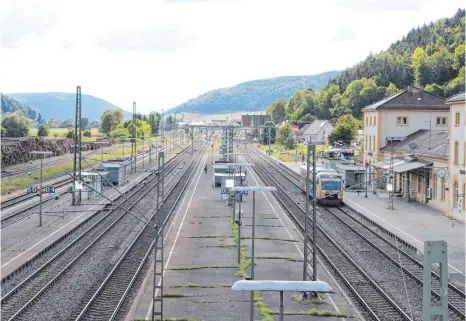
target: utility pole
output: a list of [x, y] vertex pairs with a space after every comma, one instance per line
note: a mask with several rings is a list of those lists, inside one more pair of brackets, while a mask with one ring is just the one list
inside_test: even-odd
[[[308, 281], [310, 276], [312, 281], [317, 281], [317, 257], [316, 255], [317, 251], [316, 226], [317, 228], [316, 205], [316, 145], [312, 145], [309, 142], [307, 146], [306, 169], [306, 199], [305, 222], [304, 258], [303, 277], [303, 281]], [[309, 177], [310, 167], [310, 153], [312, 150], [312, 163], [313, 168], [312, 177], [312, 181], [313, 185], [312, 190], [312, 233], [309, 224], [310, 217], [309, 212], [309, 197], [310, 181]], [[308, 265], [312, 265], [312, 276], [309, 275], [307, 269]], [[303, 298], [307, 298], [307, 293], [303, 292]], [[309, 245], [312, 239], [312, 249]], [[308, 256], [312, 253], [312, 259]]]
[[78, 171], [78, 181], [81, 181], [82, 162], [81, 145], [81, 112], [82, 108], [81, 103], [81, 86], [77, 86], [76, 97], [75, 121], [74, 142], [73, 168], [73, 185], [72, 202], [72, 206], [81, 204], [81, 188], [76, 194], [76, 174]]
[[[42, 203], [43, 183], [43, 158], [47, 155], [52, 155], [52, 152], [48, 151], [33, 151], [29, 154], [36, 155], [41, 155], [40, 162], [40, 178], [39, 197], [39, 226], [42, 226]], [[75, 175], [72, 176], [75, 177]]]
[[131, 173], [136, 172], [136, 159], [137, 161], [136, 153], [137, 133], [137, 128], [136, 123], [137, 125], [136, 110], [136, 102], [133, 102], [133, 119], [132, 117], [133, 131], [131, 141]]
[[[389, 184], [391, 185], [387, 187], [389, 193], [388, 204], [388, 209], [394, 210], [393, 204], [394, 202], [394, 193], [393, 174], [393, 170], [394, 154], [394, 150], [393, 145], [392, 147], [393, 142], [391, 142], [391, 150], [390, 163], [388, 179], [387, 181], [388, 181], [387, 185]], [[409, 190], [408, 192], [408, 198], [409, 196]], [[389, 189], [388, 187], [389, 187], [391, 188]]]

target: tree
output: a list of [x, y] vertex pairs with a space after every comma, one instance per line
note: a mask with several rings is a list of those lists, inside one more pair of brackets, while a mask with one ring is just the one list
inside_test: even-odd
[[170, 115], [166, 118], [165, 122], [165, 126], [164, 130], [167, 131], [171, 131], [173, 126], [173, 119], [172, 115]]
[[108, 135], [112, 130], [116, 129], [117, 126], [122, 123], [123, 119], [123, 113], [121, 109], [116, 109], [112, 110], [106, 110], [102, 116], [101, 117], [100, 131], [103, 133]]
[[291, 135], [287, 137], [285, 141], [284, 145], [286, 149], [291, 149], [295, 147], [295, 139]]
[[270, 144], [274, 144], [275, 142], [276, 130], [275, 125], [273, 121], [268, 121], [263, 124], [266, 126], [274, 126], [271, 128], [263, 128], [261, 138], [261, 144], [267, 145], [269, 142], [269, 129], [270, 131]]
[[81, 120], [81, 130], [85, 130], [89, 128], [89, 118], [86, 117], [82, 117]]
[[93, 120], [95, 121], [90, 121], [90, 128], [99, 128], [100, 126], [100, 125], [99, 121], [97, 121]]
[[70, 139], [74, 139], [75, 133], [75, 131], [71, 128], [70, 127], [66, 133], [65, 132], [65, 137]]
[[74, 121], [70, 118], [66, 118], [68, 119], [64, 120], [61, 127], [64, 128], [73, 128], [74, 126]]
[[92, 132], [88, 129], [83, 132], [83, 136], [87, 137], [91, 137], [92, 136]]
[[279, 123], [283, 121], [284, 121], [286, 113], [285, 112], [286, 100], [282, 99], [279, 99], [275, 101], [268, 107], [267, 106], [266, 113], [267, 115], [271, 115], [272, 118], [275, 123]]
[[155, 135], [159, 133], [160, 118], [160, 114], [153, 111], [151, 112], [150, 113], [148, 119], [149, 124], [151, 128], [151, 134]]
[[28, 136], [29, 129], [32, 121], [16, 113], [12, 113], [4, 115], [2, 120], [1, 125], [5, 130], [5, 137], [23, 137]]
[[313, 121], [317, 119], [316, 116], [309, 114], [307, 114], [301, 118], [297, 121], [297, 125], [300, 127], [303, 127], [304, 125], [312, 123]]
[[425, 53], [423, 48], [418, 47], [414, 51], [412, 57], [412, 61], [411, 66], [413, 69], [415, 77], [415, 84], [418, 86], [424, 86], [430, 82], [430, 74], [427, 59], [428, 56]]
[[127, 138], [131, 137], [131, 136], [127, 128], [124, 127], [123, 124], [119, 124], [116, 128], [109, 133], [109, 136], [113, 138]]
[[388, 87], [387, 87], [385, 96], [388, 97], [390, 97], [394, 95], [399, 92], [399, 90], [396, 86], [396, 85], [391, 82], [390, 83]]
[[429, 92], [442, 97], [444, 96], [444, 91], [443, 87], [438, 85], [434, 83], [435, 84], [429, 84], [425, 86], [424, 90], [427, 92]]
[[358, 130], [362, 128], [363, 124], [362, 120], [357, 119], [351, 115], [347, 114], [339, 117], [336, 123], [334, 128], [328, 137], [329, 143], [331, 145], [335, 144], [337, 141], [341, 141], [348, 145], [353, 141], [357, 134]]
[[279, 144], [284, 146], [288, 137], [292, 137], [292, 133], [291, 126], [288, 122], [287, 124], [279, 128], [277, 132], [276, 139], [276, 140]]
[[39, 124], [38, 131], [38, 136], [41, 137], [47, 137], [49, 135], [50, 131], [49, 127], [43, 124], [41, 124], [40, 126]]
[[52, 117], [53, 118], [50, 118], [48, 122], [48, 126], [51, 128], [57, 128], [61, 126], [60, 120], [57, 119]]
[[40, 124], [42, 121], [42, 117], [40, 113], [38, 113], [37, 120], [38, 123]]
[[5, 138], [6, 130], [2, 125], [1, 128], [1, 135], [2, 139], [4, 136]]

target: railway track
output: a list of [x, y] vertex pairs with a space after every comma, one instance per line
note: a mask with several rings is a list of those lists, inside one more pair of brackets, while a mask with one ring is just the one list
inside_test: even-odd
[[[152, 194], [157, 183], [156, 175], [152, 174], [148, 180], [131, 191], [130, 195], [124, 199], [120, 199], [116, 206], [108, 205], [106, 206], [109, 211], [102, 211], [91, 220], [82, 233], [64, 246], [55, 251], [57, 253], [42, 254], [45, 259], [35, 261], [33, 273], [24, 273], [23, 278], [8, 278], [10, 282], [2, 280], [2, 292], [6, 293], [1, 300], [1, 315], [3, 320], [30, 319], [29, 312], [38, 306], [37, 302], [43, 300], [52, 300], [43, 306], [45, 309], [55, 301], [63, 303], [53, 295], [60, 296], [60, 290], [55, 289], [60, 285], [67, 287], [74, 279], [69, 276], [75, 273], [80, 274], [84, 270], [90, 270], [87, 278], [106, 272], [105, 265], [112, 263], [111, 259], [103, 262], [100, 260], [117, 256], [124, 250], [124, 245], [132, 243], [131, 237], [138, 232], [141, 222], [126, 213], [122, 208], [134, 211], [136, 209], [134, 204], [139, 203], [137, 211], [145, 215], [145, 211], [154, 207]], [[189, 155], [184, 153], [175, 160], [167, 162], [167, 169], [166, 176], [172, 175], [171, 179], [167, 181], [167, 185], [172, 183], [174, 177], [180, 173], [180, 164], [188, 159]], [[45, 311], [44, 319], [68, 319], [68, 317], [59, 316], [49, 317]], [[88, 286], [92, 289], [96, 282], [88, 282]], [[77, 281], [76, 295], [80, 288], [81, 283]], [[101, 263], [97, 270], [91, 270], [96, 268], [94, 262]], [[76, 301], [73, 292], [70, 298]], [[53, 288], [59, 292], [54, 293]], [[25, 263], [27, 267], [30, 262]], [[54, 310], [49, 313], [57, 312]]]
[[[363, 308], [371, 314], [377, 314], [382, 320], [386, 319], [384, 312], [378, 314], [376, 309], [370, 306], [380, 306], [380, 298], [372, 302], [375, 297], [371, 297], [366, 289], [358, 289], [354, 286], [350, 287], [351, 279], [345, 279], [337, 272], [338, 266], [330, 261], [336, 256], [337, 262], [343, 261], [340, 255], [345, 255], [357, 265], [347, 253], [351, 253], [352, 248], [345, 248], [346, 242], [342, 241], [340, 246], [333, 241], [342, 233], [356, 234], [358, 239], [352, 247], [364, 247], [364, 252], [368, 245], [373, 248], [370, 257], [380, 256], [380, 254], [393, 265], [403, 272], [410, 282], [414, 281], [422, 298], [422, 286], [423, 264], [402, 249], [400, 244], [395, 244], [367, 227], [358, 219], [342, 208], [327, 208], [319, 207], [319, 211], [325, 211], [327, 215], [320, 213], [319, 218], [323, 218], [322, 224], [327, 227], [325, 232], [323, 227], [319, 226], [319, 239], [320, 253], [331, 268], [340, 278]], [[256, 162], [266, 162], [268, 168], [277, 169], [272, 173], [278, 173], [282, 179], [286, 178], [288, 185], [285, 186], [261, 168], [263, 179], [278, 188], [282, 204], [302, 228], [304, 209], [297, 203], [304, 203], [296, 200], [296, 196], [291, 195], [286, 192], [291, 190], [289, 184], [294, 188], [295, 194], [300, 192], [299, 175], [287, 168], [282, 164], [276, 163], [258, 152], [253, 151]], [[464, 320], [464, 292], [449, 283], [449, 298], [450, 318], [454, 320]], [[439, 301], [439, 279], [437, 274], [432, 270], [433, 282], [432, 287], [434, 300]], [[410, 318], [419, 319], [419, 313], [411, 314]], [[360, 293], [366, 295], [370, 303], [366, 302]], [[333, 244], [333, 248], [326, 248], [329, 244]], [[413, 311], [409, 304], [407, 310]], [[301, 213], [300, 219], [295, 213]], [[363, 268], [359, 267], [360, 271], [365, 273]], [[362, 257], [357, 257], [359, 263]], [[355, 284], [362, 283], [356, 280]], [[353, 276], [358, 274], [353, 272]], [[397, 303], [392, 301], [392, 305]], [[339, 251], [335, 250], [338, 246]], [[390, 296], [386, 295], [391, 301]]]
[[[125, 253], [120, 259], [101, 284], [78, 315], [72, 320], [114, 320], [125, 315], [125, 311], [120, 311], [125, 302], [129, 303], [131, 289], [136, 287], [136, 279], [141, 275], [139, 284], [148, 268], [150, 262], [149, 258], [154, 246], [154, 230], [146, 226], [138, 235]], [[204, 152], [199, 152], [196, 158], [192, 160], [190, 165], [186, 170], [186, 179], [180, 180], [177, 184], [173, 186], [165, 199], [159, 215], [165, 218], [163, 225], [167, 224], [196, 170], [201, 168], [199, 165]], [[151, 218], [151, 223], [155, 224], [156, 216], [155, 212]]]
[[[10, 208], [18, 205], [25, 202], [33, 203], [9, 215], [5, 216], [1, 218], [1, 229], [5, 228], [32, 215], [31, 210], [39, 206], [38, 194], [22, 194], [18, 196], [7, 200], [1, 203], [0, 206], [3, 211]], [[72, 178], [66, 178], [53, 184], [59, 192], [61, 188], [61, 195], [67, 194], [69, 192], [63, 188], [72, 182]], [[42, 202], [43, 206], [47, 203], [54, 200], [54, 196], [43, 196]], [[140, 159], [142, 159], [142, 155], [136, 156]], [[33, 202], [36, 198], [38, 202]]]

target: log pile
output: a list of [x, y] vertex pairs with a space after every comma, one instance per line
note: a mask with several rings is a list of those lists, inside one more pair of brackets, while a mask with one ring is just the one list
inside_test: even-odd
[[53, 156], [60, 156], [72, 152], [73, 144], [73, 140], [64, 138], [54, 138], [23, 137], [25, 138], [5, 138], [1, 140], [1, 166], [10, 166], [23, 163], [27, 163], [28, 161], [38, 159], [43, 156], [37, 155], [31, 155], [30, 151], [49, 151], [53, 153]]

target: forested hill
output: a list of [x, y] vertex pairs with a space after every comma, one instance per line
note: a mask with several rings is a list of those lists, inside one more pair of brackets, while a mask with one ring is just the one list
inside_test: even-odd
[[[58, 118], [56, 119], [64, 120], [68, 118], [75, 119], [76, 93], [48, 92], [46, 93], [18, 93], [8, 94], [12, 97], [22, 103], [27, 104], [39, 112], [40, 112], [43, 119]], [[91, 120], [99, 120], [106, 109], [117, 109], [119, 107], [103, 99], [89, 95], [82, 94], [82, 114], [89, 118]], [[123, 111], [125, 119], [131, 117], [130, 113], [126, 111]]]
[[256, 111], [263, 110], [275, 100], [281, 98], [288, 99], [297, 90], [310, 87], [317, 90], [326, 84], [340, 72], [337, 71], [332, 71], [321, 74], [308, 76], [290, 76], [256, 80], [242, 83], [228, 88], [223, 88], [210, 91], [196, 98], [190, 100], [174, 108], [169, 110], [169, 113], [192, 112], [204, 114], [226, 113], [235, 111]]
[[15, 112], [19, 112], [24, 116], [30, 119], [35, 120], [37, 119], [38, 115], [38, 114], [35, 110], [28, 106], [24, 104], [22, 104], [6, 95], [0, 94], [1, 98], [1, 112], [4, 113]]
[[[285, 105], [286, 116], [293, 121], [298, 121], [304, 117], [308, 120], [315, 117], [320, 118], [335, 118], [341, 115], [350, 113], [357, 117], [361, 116], [361, 109], [370, 104], [393, 94], [409, 85], [423, 86], [425, 90], [443, 97], [448, 97], [465, 90], [465, 9], [459, 9], [453, 17], [441, 19], [424, 26], [415, 28], [408, 32], [404, 38], [392, 44], [387, 50], [377, 54], [371, 54], [364, 60], [354, 66], [343, 71], [318, 92], [311, 90], [305, 90], [297, 91]], [[305, 114], [310, 110], [310, 115]]]

